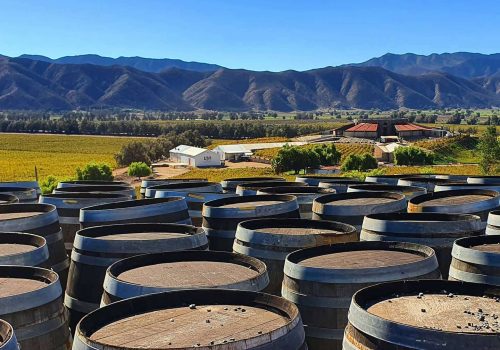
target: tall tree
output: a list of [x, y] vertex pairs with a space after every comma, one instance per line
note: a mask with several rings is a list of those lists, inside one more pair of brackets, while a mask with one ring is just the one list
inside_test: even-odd
[[500, 142], [499, 142], [495, 126], [489, 126], [481, 137], [480, 142], [478, 147], [480, 154], [480, 167], [483, 174], [487, 175], [491, 175], [496, 174], [500, 172]]

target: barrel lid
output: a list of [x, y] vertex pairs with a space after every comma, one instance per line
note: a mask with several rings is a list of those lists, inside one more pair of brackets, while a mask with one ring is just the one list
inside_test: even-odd
[[[114, 264], [109, 269], [108, 274], [120, 281], [130, 284], [168, 289], [205, 288], [219, 288], [246, 289], [250, 288], [253, 280], [260, 276], [266, 275], [267, 270], [265, 264], [254, 258], [239, 254], [227, 252], [203, 251], [184, 251], [177, 252], [142, 255], [121, 260]], [[233, 288], [238, 286], [242, 288]]]
[[19, 198], [14, 195], [8, 194], [0, 194], [0, 204], [14, 204], [19, 202]]
[[151, 198], [136, 200], [127, 200], [115, 202], [101, 204], [89, 206], [81, 209], [84, 211], [90, 212], [91, 211], [118, 210], [123, 209], [144, 207], [164, 204], [171, 203], [181, 203], [185, 202], [184, 197], [169, 197], [167, 198]]
[[317, 187], [309, 186], [294, 186], [290, 187], [286, 186], [279, 186], [277, 187], [265, 187], [258, 190], [257, 194], [288, 194], [297, 195], [306, 194], [304, 195], [311, 194], [329, 194], [336, 193], [331, 190]]
[[399, 193], [391, 192], [352, 192], [348, 193], [344, 193], [327, 195], [316, 198], [313, 204], [313, 212], [320, 214], [344, 215], [349, 216], [376, 213], [379, 207], [381, 212], [388, 211], [398, 211], [403, 210], [406, 206], [406, 201], [405, 196]]
[[287, 276], [298, 279], [316, 281], [321, 281], [325, 283], [343, 283], [352, 282], [355, 277], [357, 282], [375, 282], [383, 280], [390, 280], [417, 277], [436, 270], [438, 265], [434, 250], [426, 246], [411, 243], [399, 242], [391, 242], [365, 241], [358, 242], [341, 243], [310, 248], [299, 250], [288, 255], [285, 264], [284, 271]]
[[290, 212], [298, 209], [297, 197], [290, 195], [252, 195], [248, 196], [244, 196], [219, 199], [204, 203], [203, 208], [203, 217], [218, 217], [218, 215], [229, 218], [244, 217], [254, 216], [252, 217], [270, 216], [285, 212]]
[[[304, 334], [297, 308], [291, 303], [281, 298], [266, 294], [234, 290], [196, 289], [153, 294], [124, 300], [106, 306], [91, 313], [82, 319], [77, 328], [76, 343], [85, 343], [91, 346], [107, 346], [110, 350], [119, 349], [181, 349], [200, 348], [205, 349], [250, 348], [259, 348], [266, 345], [281, 349], [297, 349], [303, 344]], [[287, 335], [293, 336], [293, 342]]]
[[0, 242], [0, 256], [6, 256], [20, 254], [32, 251], [36, 249], [37, 247], [33, 245], [17, 243], [10, 243]]
[[411, 194], [416, 192], [420, 192], [425, 193], [426, 189], [421, 187], [415, 186], [411, 186], [393, 185], [373, 183], [372, 184], [364, 183], [366, 184], [353, 185], [349, 186], [350, 190], [370, 191], [379, 192], [394, 192], [406, 194]]
[[431, 211], [437, 211], [435, 212], [446, 211], [453, 212], [453, 210], [459, 210], [455, 213], [463, 212], [465, 210], [471, 210], [471, 212], [479, 212], [483, 210], [497, 208], [500, 204], [500, 193], [489, 190], [472, 189], [468, 190], [458, 190], [442, 191], [423, 195], [412, 198], [409, 202], [408, 207], [408, 212]]
[[[498, 348], [498, 333], [500, 329], [494, 317], [500, 313], [499, 293], [498, 289], [488, 285], [438, 280], [422, 280], [382, 283], [362, 289], [353, 296], [349, 312], [349, 322], [357, 329], [371, 337], [409, 348], [423, 349], [462, 348], [467, 349], [471, 348], [492, 350]], [[422, 340], [425, 340], [427, 345], [423, 347]]]

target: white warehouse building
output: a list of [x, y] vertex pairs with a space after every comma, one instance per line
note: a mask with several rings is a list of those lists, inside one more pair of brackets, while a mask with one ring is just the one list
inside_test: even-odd
[[169, 151], [170, 155], [170, 159], [172, 162], [179, 163], [194, 167], [217, 167], [221, 165], [220, 156], [216, 153], [212, 151], [207, 149], [184, 145], [180, 145]]

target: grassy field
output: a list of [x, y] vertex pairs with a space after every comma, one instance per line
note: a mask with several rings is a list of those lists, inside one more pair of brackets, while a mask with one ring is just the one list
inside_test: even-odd
[[37, 168], [40, 181], [49, 175], [53, 175], [60, 179], [74, 176], [76, 167], [81, 167], [90, 162], [99, 162], [106, 163], [113, 167], [117, 166], [113, 155], [118, 152], [123, 145], [133, 140], [134, 138], [122, 137], [75, 136], [59, 135], [38, 135], [16, 134], [0, 134], [0, 181], [18, 181], [35, 179], [35, 165]]
[[[177, 176], [177, 178], [205, 178], [212, 182], [219, 182], [224, 179], [241, 177], [276, 176], [270, 168], [252, 168], [233, 168], [211, 169], [192, 169], [187, 173]], [[279, 176], [284, 177], [289, 181], [294, 181], [296, 175], [281, 175]]]

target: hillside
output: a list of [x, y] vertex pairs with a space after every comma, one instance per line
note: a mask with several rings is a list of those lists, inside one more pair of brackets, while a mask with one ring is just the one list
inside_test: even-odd
[[105, 57], [93, 54], [60, 57], [56, 59], [52, 59], [48, 57], [39, 55], [25, 55], [27, 54], [19, 56], [19, 58], [23, 58], [51, 63], [68, 64], [90, 64], [104, 66], [112, 66], [116, 65], [134, 68], [148, 72], [160, 72], [166, 69], [172, 68], [176, 68], [203, 72], [212, 71], [222, 68], [221, 66], [217, 65], [198, 62], [188, 62], [177, 59], [160, 59], [137, 57], [119, 57], [117, 58]]
[[380, 67], [398, 73], [408, 75], [419, 75], [434, 71], [445, 72], [460, 77], [469, 79], [494, 75], [500, 73], [500, 54], [494, 54], [488, 55], [476, 53], [460, 52], [455, 53], [451, 53], [424, 55], [418, 55], [410, 53], [406, 54], [393, 54], [389, 53], [380, 57], [374, 58], [362, 63], [352, 65], [356, 66], [371, 67]]
[[330, 67], [302, 72], [286, 71], [277, 73], [242, 70], [220, 69], [214, 72], [200, 72], [170, 68], [157, 74], [123, 66], [102, 66], [86, 64], [58, 64], [19, 58], [0, 58], [0, 109], [43, 109], [62, 110], [93, 107], [139, 108], [172, 111], [198, 109], [233, 111], [258, 110], [290, 111], [301, 110], [306, 111], [328, 108], [369, 108], [390, 109], [402, 107], [420, 109], [443, 107], [458, 107], [487, 108], [500, 105], [500, 96], [485, 82], [474, 82], [445, 73], [434, 72], [418, 76], [406, 76], [376, 67]]

